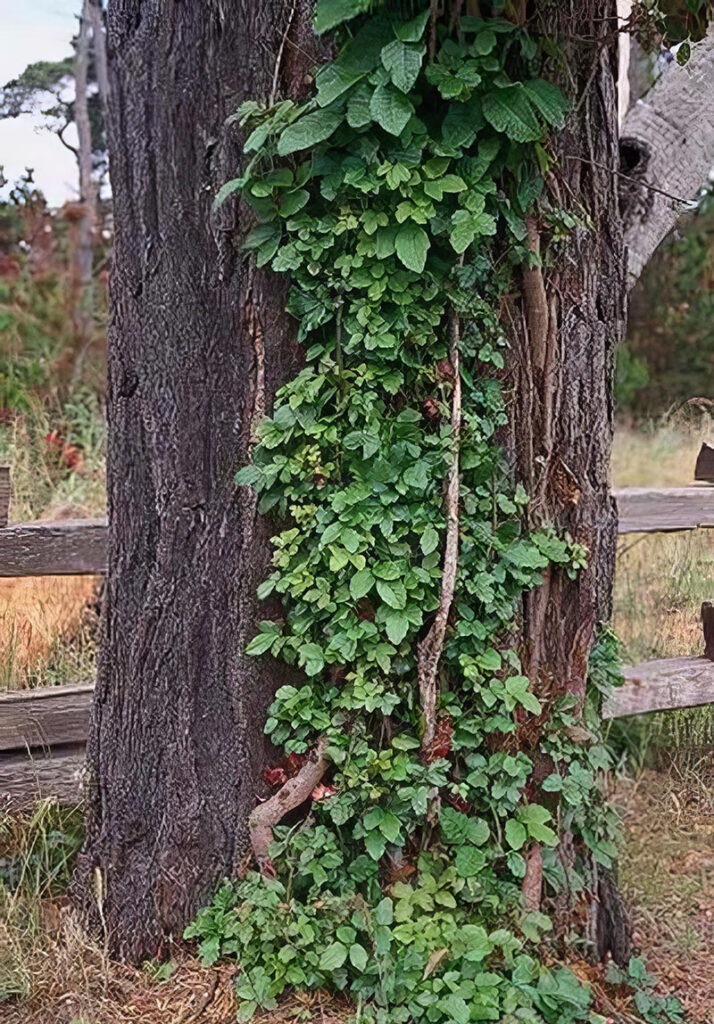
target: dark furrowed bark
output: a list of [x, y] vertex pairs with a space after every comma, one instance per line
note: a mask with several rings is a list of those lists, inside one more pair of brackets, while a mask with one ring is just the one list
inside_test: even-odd
[[616, 538], [616, 510], [609, 489], [609, 468], [613, 421], [612, 385], [615, 348], [622, 336], [625, 322], [625, 270], [621, 219], [611, 171], [618, 163], [616, 84], [617, 72], [617, 43], [614, 2], [604, 6], [591, 0], [575, 0], [554, 6], [539, 31], [555, 40], [567, 70], [560, 82], [575, 102], [565, 130], [553, 137], [557, 163], [548, 180], [555, 202], [575, 215], [578, 222], [565, 242], [554, 247], [545, 221], [528, 226], [539, 234], [531, 248], [551, 246], [541, 277], [542, 289], [525, 274], [522, 318], [516, 327], [512, 369], [515, 383], [509, 446], [517, 471], [532, 497], [529, 515], [533, 524], [553, 523], [589, 548], [588, 568], [572, 581], [555, 569], [547, 574], [543, 585], [525, 600], [524, 624], [530, 675], [545, 694], [571, 692], [583, 698], [588, 654], [598, 622], [609, 618]]
[[109, 952], [136, 961], [159, 954], [168, 937], [176, 938], [221, 877], [232, 872], [248, 844], [247, 822], [264, 758], [263, 722], [266, 706], [285, 669], [243, 655], [260, 616], [254, 591], [269, 565], [269, 527], [232, 477], [245, 460], [256, 423], [270, 406], [276, 388], [295, 369], [297, 353], [281, 280], [252, 270], [234, 245], [234, 204], [214, 215], [211, 207], [218, 188], [238, 171], [241, 161], [238, 133], [224, 122], [243, 99], [269, 96], [276, 73], [276, 59], [289, 26], [277, 81], [295, 91], [312, 62], [303, 40], [293, 45], [310, 12], [281, 0], [206, 0], [198, 4], [167, 0], [109, 0], [108, 37], [111, 95], [110, 148], [116, 231], [109, 338], [109, 566], [98, 679], [88, 746], [91, 786], [88, 802], [87, 837], [74, 885], [74, 897], [89, 924], [106, 930]]
[[[625, 330], [626, 286], [622, 220], [612, 171], [618, 167], [616, 9], [613, 1], [604, 6], [594, 0], [570, 0], [540, 8], [539, 33], [556, 40], [560, 60], [549, 71], [575, 101], [565, 129], [554, 136], [556, 164], [548, 180], [554, 205], [570, 211], [578, 220], [565, 241], [554, 245], [546, 218], [529, 222], [529, 244], [533, 252], [549, 249], [543, 269], [524, 272], [522, 309], [512, 312], [514, 341], [511, 366], [514, 388], [508, 447], [517, 473], [532, 497], [528, 515], [533, 526], [552, 524], [588, 547], [588, 567], [573, 580], [556, 567], [545, 572], [543, 585], [525, 597], [523, 609], [523, 647], [528, 674], [544, 708], [543, 718], [524, 723], [519, 744], [534, 750], [555, 697], [567, 693], [584, 700], [589, 654], [599, 623], [609, 618], [617, 533], [616, 507], [610, 493], [609, 470], [613, 423], [613, 377], [615, 348]], [[610, 875], [593, 867], [591, 933], [601, 958], [609, 952], [618, 963], [627, 962], [630, 949], [628, 918]], [[537, 753], [529, 790], [534, 797], [553, 764]], [[563, 836], [562, 856], [568, 858], [573, 836]]]

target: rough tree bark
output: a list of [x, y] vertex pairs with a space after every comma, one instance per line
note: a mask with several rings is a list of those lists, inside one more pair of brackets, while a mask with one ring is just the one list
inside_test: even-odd
[[[609, 491], [609, 464], [613, 417], [611, 389], [614, 351], [625, 324], [625, 266], [621, 219], [611, 171], [618, 163], [616, 35], [611, 31], [616, 17], [615, 0], [604, 7], [596, 0], [571, 0], [562, 4], [542, 31], [559, 41], [575, 96], [575, 110], [554, 140], [557, 162], [548, 183], [559, 204], [578, 218], [566, 241], [550, 248], [545, 267], [524, 272], [520, 319], [514, 321], [516, 341], [512, 351], [513, 395], [510, 446], [517, 472], [532, 496], [529, 515], [533, 523], [552, 522], [589, 547], [589, 567], [573, 581], [556, 571], [526, 600], [525, 625], [530, 673], [552, 692], [571, 692], [584, 697], [587, 656], [597, 623], [608, 617], [616, 534], [616, 513]], [[551, 241], [548, 224], [532, 218], [528, 225], [530, 249], [542, 255]]]
[[276, 387], [294, 368], [297, 352], [286, 315], [283, 283], [252, 270], [233, 244], [234, 218], [230, 210], [216, 218], [211, 209], [216, 190], [240, 167], [240, 141], [226, 121], [244, 98], [269, 95], [276, 72], [287, 95], [305, 90], [304, 71], [312, 65], [307, 3], [278, 0], [208, 0], [194, 4], [171, 0], [109, 0], [108, 47], [111, 97], [109, 137], [116, 228], [109, 337], [108, 451], [109, 566], [95, 704], [90, 728], [87, 836], [74, 883], [74, 898], [89, 925], [105, 931], [109, 952], [136, 961], [157, 955], [171, 936], [176, 938], [221, 877], [232, 872], [247, 846], [247, 823], [264, 757], [262, 724], [280, 670], [244, 656], [257, 616], [255, 589], [268, 567], [268, 527], [232, 481], [235, 471], [244, 463], [255, 423], [269, 407]]
[[[557, 204], [571, 211], [578, 220], [565, 241], [554, 245], [547, 220], [532, 218], [528, 225], [529, 248], [544, 257], [544, 267], [524, 271], [521, 303], [511, 308], [513, 336], [510, 371], [513, 386], [508, 445], [517, 474], [532, 497], [529, 514], [532, 525], [552, 524], [589, 548], [588, 567], [573, 580], [554, 568], [546, 573], [543, 585], [525, 598], [523, 614], [524, 653], [529, 676], [547, 711], [556, 696], [569, 693], [584, 701], [588, 656], [599, 623], [609, 618], [616, 540], [616, 510], [610, 494], [609, 467], [613, 420], [612, 385], [614, 351], [625, 325], [626, 281], [622, 223], [612, 168], [618, 168], [617, 80], [618, 62], [615, 0], [566, 0], [545, 10], [542, 33], [557, 40], [562, 63], [550, 70], [574, 99], [574, 109], [554, 141], [557, 162], [547, 182]], [[541, 730], [538, 723], [523, 729], [522, 744], [535, 749]], [[531, 786], [535, 791], [550, 767], [537, 758]], [[527, 899], [540, 892], [540, 877], [531, 877]], [[533, 875], [538, 874], [539, 856], [533, 850]], [[627, 951], [612, 939], [619, 960]]]

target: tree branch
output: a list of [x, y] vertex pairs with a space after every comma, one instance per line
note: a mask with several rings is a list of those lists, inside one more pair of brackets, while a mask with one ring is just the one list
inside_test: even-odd
[[621, 132], [621, 168], [618, 172], [628, 254], [628, 283], [631, 288], [659, 244], [674, 226], [685, 208], [684, 204], [672, 200], [672, 194], [694, 202], [714, 165], [714, 25], [710, 27], [704, 39], [693, 45], [690, 59], [683, 67], [672, 61], [649, 91], [626, 113]]
[[274, 877], [275, 873], [269, 853], [269, 847], [273, 837], [272, 830], [289, 811], [297, 807], [307, 799], [321, 780], [327, 768], [327, 763], [324, 754], [328, 744], [326, 738], [322, 737], [297, 775], [287, 780], [275, 794], [252, 811], [249, 817], [249, 828], [252, 849], [260, 871], [264, 875]]

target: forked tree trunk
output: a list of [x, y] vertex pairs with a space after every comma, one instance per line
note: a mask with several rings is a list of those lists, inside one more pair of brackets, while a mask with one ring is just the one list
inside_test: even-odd
[[74, 885], [75, 900], [90, 923], [106, 932], [109, 952], [137, 961], [157, 955], [169, 936], [179, 937], [199, 904], [236, 865], [246, 846], [247, 824], [263, 759], [263, 721], [280, 669], [243, 655], [257, 618], [255, 591], [268, 566], [268, 527], [232, 478], [244, 462], [254, 424], [270, 406], [276, 386], [293, 371], [296, 353], [281, 280], [253, 272], [234, 246], [231, 213], [215, 217], [211, 207], [218, 188], [238, 171], [241, 159], [236, 130], [225, 122], [243, 99], [269, 95], [276, 73], [276, 56], [287, 31], [278, 73], [286, 93], [301, 89], [311, 42], [296, 35], [307, 18], [302, 5], [276, 0], [201, 0], [109, 0], [108, 29], [111, 103], [109, 135], [116, 232], [109, 335], [108, 480], [110, 554], [96, 695], [88, 745], [89, 779], [87, 836]]

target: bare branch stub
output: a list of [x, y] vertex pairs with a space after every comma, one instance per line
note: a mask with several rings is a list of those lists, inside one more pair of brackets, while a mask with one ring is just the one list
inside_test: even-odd
[[324, 775], [328, 765], [324, 755], [328, 743], [326, 737], [321, 737], [307, 761], [295, 776], [287, 780], [277, 793], [255, 808], [249, 816], [249, 826], [252, 850], [261, 874], [274, 878], [275, 873], [269, 853], [269, 847], [273, 837], [272, 830], [290, 810], [295, 809], [309, 797]]

